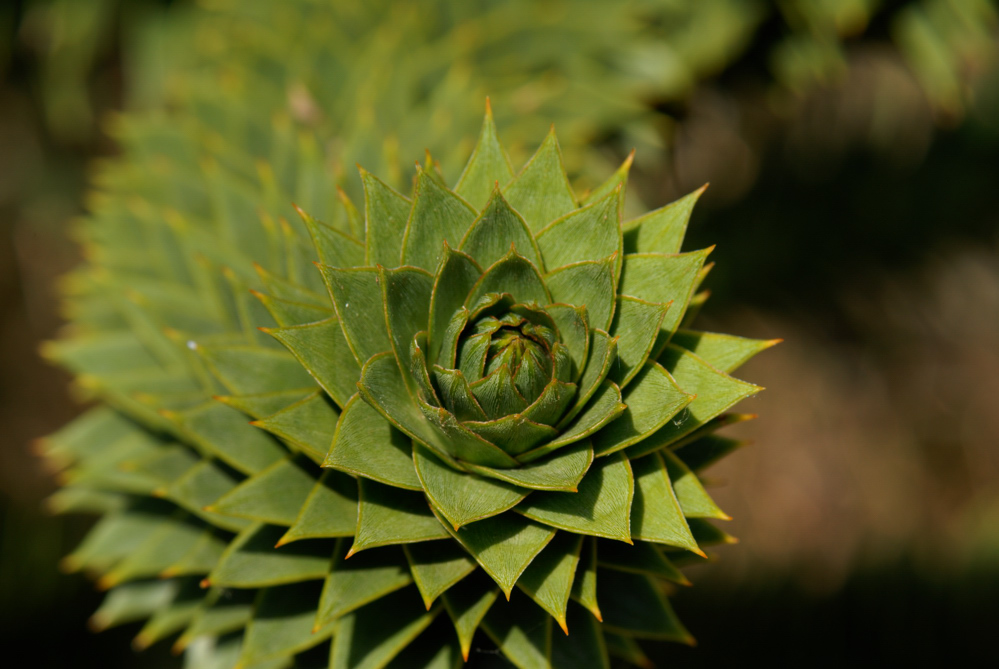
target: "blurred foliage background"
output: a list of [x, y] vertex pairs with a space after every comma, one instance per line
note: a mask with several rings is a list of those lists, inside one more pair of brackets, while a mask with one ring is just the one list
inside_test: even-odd
[[[277, 82], [265, 104], [319, 125], [335, 118], [345, 142], [376, 135], [392, 140], [343, 151], [388, 166], [419, 157], [426, 145], [454, 172], [470, 147], [443, 144], [468, 119], [477, 128], [483, 94], [492, 93], [499, 127], [515, 146], [528, 146], [556, 117], [566, 157], [584, 187], [637, 147], [635, 182], [645, 205], [659, 205], [711, 181], [691, 229], [691, 247], [718, 243], [705, 326], [755, 337], [785, 337], [785, 344], [748, 364], [744, 376], [769, 388], [746, 408], [763, 416], [732, 430], [755, 442], [714, 469], [716, 500], [736, 517], [729, 530], [743, 542], [691, 575], [697, 587], [679, 595], [676, 606], [701, 647], [661, 647], [663, 666], [714, 666], [752, 656], [816, 666], [882, 662], [981, 661], [996, 655], [990, 632], [999, 613], [999, 231], [999, 16], [988, 0], [678, 0], [404, 3], [370, 0], [380, 21], [352, 25], [378, 58], [358, 56], [357, 74], [324, 70], [306, 57], [309, 44], [280, 44], [282, 12], [268, 13], [267, 3], [214, 0], [12, 0], [0, 5], [0, 420], [0, 639], [32, 657], [32, 666], [171, 667], [170, 653], [157, 647], [135, 656], [128, 626], [92, 636], [85, 622], [101, 599], [90, 584], [57, 568], [90, 521], [47, 515], [43, 502], [56, 483], [30, 451], [30, 441], [57, 428], [78, 412], [65, 375], [41, 362], [34, 351], [59, 328], [58, 278], [80, 260], [71, 222], [84, 211], [90, 166], [116, 153], [119, 111], [166, 116], [180, 98], [223, 96], [248, 77]], [[425, 95], [385, 108], [371, 105], [408, 76], [406, 61], [416, 51], [439, 60]], [[342, 94], [324, 98], [309, 78], [333, 78]], [[323, 11], [323, 2], [287, 4], [290, 11]], [[510, 30], [511, 22], [530, 19], [532, 31]]]

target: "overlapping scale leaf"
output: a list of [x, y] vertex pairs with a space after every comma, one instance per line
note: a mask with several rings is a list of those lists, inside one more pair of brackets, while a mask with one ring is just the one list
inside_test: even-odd
[[[363, 206], [322, 183], [321, 149], [309, 132], [298, 139], [277, 119], [263, 129], [205, 107], [203, 125], [266, 147], [269, 162], [254, 174], [240, 166], [242, 149], [208, 143], [211, 160], [191, 168], [204, 181], [172, 186], [191, 198], [162, 229], [150, 229], [148, 217], [121, 213], [113, 262], [130, 269], [135, 295], [115, 300], [110, 332], [63, 342], [50, 350], [117, 410], [97, 410], [41, 447], [74, 488], [52, 500], [53, 508], [99, 508], [107, 514], [65, 566], [93, 573], [111, 593], [94, 620], [101, 627], [149, 618], [136, 641], [142, 647], [179, 633], [178, 647], [248, 668], [313, 664], [318, 667], [453, 666], [481, 641], [518, 666], [607, 668], [610, 654], [635, 664], [645, 660], [637, 639], [691, 640], [664, 597], [662, 582], [685, 584], [684, 555], [703, 555], [702, 545], [732, 540], [710, 520], [726, 520], [698, 478], [700, 470], [739, 445], [712, 432], [741, 418], [729, 408], [760, 389], [729, 374], [772, 343], [694, 330], [688, 324], [710, 250], [681, 253], [682, 238], [699, 192], [629, 222], [621, 219], [630, 160], [581, 203], [575, 197], [553, 132], [515, 177], [488, 111], [475, 151], [453, 190], [432, 158], [417, 170], [411, 190], [395, 189], [404, 179], [360, 171]], [[131, 259], [155, 238], [169, 252], [171, 267], [138, 267]]]

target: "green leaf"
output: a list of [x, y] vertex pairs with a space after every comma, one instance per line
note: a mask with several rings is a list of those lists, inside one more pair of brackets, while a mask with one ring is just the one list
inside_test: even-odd
[[250, 666], [262, 661], [287, 657], [308, 649], [328, 639], [334, 633], [332, 623], [319, 630], [313, 629], [320, 592], [320, 584], [309, 582], [261, 589], [256, 601], [253, 616], [246, 627], [239, 663], [244, 666]]
[[308, 497], [316, 481], [305, 464], [289, 457], [276, 463], [247, 479], [209, 507], [210, 511], [278, 525], [291, 526], [294, 522], [302, 505]]
[[[419, 667], [423, 669], [460, 669], [462, 664], [459, 646], [456, 639], [451, 638], [453, 634], [453, 626], [445, 617], [438, 615], [427, 629], [423, 631], [417, 639], [408, 646], [387, 665], [385, 669], [410, 669], [414, 667]], [[325, 663], [312, 669], [325, 669]]]
[[453, 249], [445, 243], [442, 259], [435, 276], [430, 309], [427, 356], [427, 361], [437, 361], [440, 353], [441, 343], [450, 322], [454, 316], [464, 305], [472, 289], [478, 281], [482, 273], [481, 268], [468, 256]]
[[583, 373], [578, 382], [578, 390], [574, 406], [564, 415], [557, 425], [560, 430], [575, 418], [601, 386], [601, 382], [607, 377], [616, 358], [618, 338], [612, 338], [605, 332], [599, 329], [592, 332], [591, 343]]
[[366, 604], [377, 600], [410, 584], [412, 579], [404, 557], [397, 548], [372, 551], [355, 556], [349, 560], [345, 558], [347, 541], [339, 541], [334, 552], [334, 559], [324, 585], [313, 628], [317, 629]]
[[491, 607], [482, 622], [482, 627], [508, 660], [520, 669], [538, 668], [550, 666], [551, 643], [552, 632], [551, 627], [552, 618], [525, 596], [520, 593], [508, 602], [501, 602]]
[[425, 171], [418, 168], [415, 199], [406, 229], [401, 264], [416, 266], [434, 272], [443, 256], [444, 242], [456, 249], [476, 216], [476, 211], [457, 195], [438, 183]]
[[731, 544], [738, 543], [738, 539], [722, 530], [712, 523], [705, 519], [693, 518], [688, 520], [691, 531], [694, 537], [700, 545]]
[[335, 307], [337, 316], [349, 347], [357, 362], [362, 365], [375, 354], [391, 350], [391, 345], [385, 325], [384, 307], [377, 269], [367, 267], [341, 269], [320, 265], [322, 273]]
[[266, 330], [269, 334], [285, 345], [315, 380], [333, 399], [342, 408], [356, 391], [356, 382], [360, 375], [360, 367], [350, 350], [338, 320], [334, 317], [314, 323], [284, 328]]
[[663, 321], [658, 339], [652, 354], [655, 358], [663, 348], [671, 335], [679, 326], [696, 286], [698, 275], [711, 248], [677, 255], [651, 254], [630, 254], [625, 256], [624, 267], [619, 288], [620, 294], [656, 303], [672, 303]]
[[694, 396], [683, 392], [670, 375], [656, 362], [647, 362], [625, 391], [623, 401], [628, 407], [621, 415], [593, 436], [594, 450], [598, 457], [614, 453], [642, 440], [652, 434], [694, 401]]
[[597, 561], [596, 557], [597, 539], [593, 537], [585, 538], [578, 563], [570, 597], [589, 611], [598, 621], [603, 620], [597, 602]]
[[400, 264], [403, 240], [412, 205], [409, 199], [401, 195], [365, 170], [361, 169], [360, 173], [365, 193], [365, 207], [366, 249], [365, 264], [395, 267]]
[[241, 413], [218, 402], [209, 402], [193, 409], [165, 414], [176, 422], [190, 440], [205, 451], [213, 454], [234, 468], [246, 474], [256, 473], [283, 458], [286, 453], [284, 449], [262, 431], [252, 427]]
[[475, 260], [480, 267], [489, 267], [503, 258], [514, 248], [541, 270], [544, 267], [537, 244], [527, 225], [521, 216], [511, 208], [497, 187], [493, 192], [487, 204], [468, 230], [461, 242], [459, 250]]
[[682, 548], [703, 556], [703, 552], [698, 547], [676, 498], [663, 459], [656, 453], [631, 461], [635, 482], [635, 491], [631, 517], [631, 533], [633, 538]]
[[673, 451], [692, 471], [697, 472], [709, 466], [730, 453], [748, 444], [748, 441], [743, 441], [711, 434], [704, 436], [677, 447]]
[[614, 269], [617, 263], [616, 255], [597, 261], [586, 261], [558, 267], [544, 276], [545, 283], [550, 291], [554, 302], [586, 307], [589, 320], [589, 327], [607, 331], [611, 324], [615, 307], [616, 296], [614, 276]]
[[518, 586], [555, 619], [565, 633], [569, 634], [566, 617], [566, 611], [584, 537], [567, 533], [557, 533], [555, 537], [544, 550], [530, 565], [518, 581]]
[[337, 471], [327, 469], [315, 484], [300, 509], [291, 527], [280, 539], [278, 546], [302, 539], [343, 537], [352, 536], [356, 528], [358, 499], [357, 484], [354, 478]]
[[352, 237], [314, 218], [300, 208], [296, 206], [297, 211], [308, 229], [312, 241], [320, 260], [324, 264], [337, 267], [351, 267], [365, 264], [365, 249], [364, 245]]
[[536, 234], [550, 222], [568, 213], [576, 208], [575, 199], [563, 167], [561, 152], [553, 128], [542, 144], [514, 181], [503, 189], [508, 201], [525, 219], [532, 232]]
[[[372, 358], [363, 368], [359, 388], [365, 400], [387, 419], [395, 427], [413, 439], [430, 448], [447, 462], [452, 463], [454, 457], [460, 457], [459, 453], [474, 453], [486, 458], [493, 456], [505, 467], [516, 463], [494, 446], [486, 444], [473, 436], [466, 436], [450, 414], [439, 415], [439, 421], [432, 425], [423, 414], [429, 406], [424, 401], [420, 407], [416, 406], [406, 392], [400, 371], [392, 354], [388, 352]], [[444, 440], [444, 434], [459, 440], [454, 443]], [[454, 434], [441, 432], [446, 425]]]
[[517, 388], [509, 366], [505, 364], [469, 386], [478, 403], [490, 420], [518, 413], [526, 409], [529, 404]]
[[587, 363], [590, 349], [590, 337], [586, 307], [563, 304], [552, 304], [545, 307], [545, 311], [552, 317], [558, 329], [561, 341], [566, 347], [573, 362], [573, 371], [571, 379], [574, 383], [580, 380]]
[[630, 546], [611, 541], [598, 542], [597, 557], [598, 565], [603, 568], [614, 569], [631, 573], [645, 574], [659, 578], [663, 578], [682, 585], [691, 585], [688, 579], [663, 555], [662, 551], [652, 544], [643, 541], [639, 541]]
[[557, 380], [553, 380], [546, 386], [536, 399], [523, 413], [524, 417], [536, 423], [547, 425], [555, 424], [564, 413], [566, 408], [575, 397], [576, 391], [575, 384], [561, 382]]
[[592, 192], [588, 194], [582, 202], [583, 205], [587, 205], [602, 199], [607, 195], [613, 192], [617, 191], [622, 202], [622, 209], [630, 168], [634, 159], [635, 151], [632, 150], [620, 167], [616, 170], [614, 174]]
[[300, 389], [289, 391], [280, 391], [272, 393], [266, 393], [251, 395], [216, 396], [215, 399], [256, 419], [267, 417], [309, 396], [313, 395], [316, 391], [309, 389]]
[[186, 554], [200, 540], [205, 528], [204, 523], [180, 511], [171, 518], [157, 523], [153, 532], [133, 549], [107, 573], [98, 580], [98, 588], [107, 589], [128, 581], [157, 576]]
[[598, 582], [598, 593], [604, 618], [603, 627], [611, 632], [641, 638], [675, 641], [693, 645], [693, 638], [680, 622], [666, 599], [660, 592], [654, 580], [648, 576], [612, 570], [601, 570]]
[[637, 642], [632, 638], [604, 631], [603, 636], [608, 651], [611, 656], [620, 658], [633, 665], [641, 667], [651, 667], [655, 665], [643, 651]]
[[217, 529], [205, 530], [194, 545], [178, 560], [162, 571], [160, 575], [161, 578], [170, 578], [191, 575], [203, 576], [208, 574], [215, 566], [226, 548], [229, 538], [228, 534]]
[[196, 579], [186, 579], [179, 582], [176, 594], [169, 605], [157, 609], [142, 628], [133, 641], [133, 647], [137, 650], [143, 650], [160, 640], [180, 631], [190, 623], [204, 600], [204, 592], [200, 587]]
[[393, 427], [384, 417], [357, 394], [347, 403], [340, 417], [330, 450], [323, 465], [380, 482], [413, 490], [421, 490], [420, 482], [412, 465], [412, 442]]
[[706, 185], [674, 202], [626, 223], [624, 239], [626, 253], [655, 253], [674, 254], [679, 253], [693, 208], [707, 186]]
[[281, 527], [259, 524], [246, 528], [233, 540], [215, 568], [206, 580], [210, 585], [231, 588], [254, 588], [293, 583], [324, 578], [329, 568], [332, 543], [325, 541], [312, 541], [274, 548], [284, 531]]
[[448, 541], [443, 543], [419, 543], [404, 545], [403, 549], [410, 566], [411, 573], [423, 599], [425, 605], [428, 611], [433, 602], [443, 593], [477, 569], [476, 564], [461, 546], [455, 542]]
[[419, 596], [414, 589], [404, 589], [373, 602], [358, 610], [343, 617], [339, 622], [332, 646], [330, 669], [376, 669], [385, 665], [423, 631], [432, 621], [435, 614], [426, 612], [421, 605]]
[[581, 606], [573, 604], [569, 606], [567, 613], [567, 624], [572, 633], [567, 635], [552, 634], [551, 665], [553, 669], [609, 669], [610, 665], [607, 649], [604, 643], [604, 635], [598, 620]]
[[385, 308], [385, 317], [393, 350], [400, 368], [403, 372], [403, 378], [412, 393], [416, 394], [416, 382], [410, 374], [410, 348], [416, 333], [427, 329], [433, 279], [429, 273], [415, 268], [407, 267], [389, 270], [379, 267], [379, 274]]
[[738, 402], [761, 391], [761, 387], [736, 379], [712, 367], [691, 352], [669, 344], [658, 361], [670, 373], [683, 390], [696, 396], [683, 413], [650, 437], [654, 444], [668, 445], [691, 433]]
[[484, 208], [497, 183], [504, 186], [514, 178], [514, 173], [504, 150], [499, 141], [489, 104], [487, 99], [486, 113], [477, 144], [454, 190], [474, 207], [479, 210]]
[[436, 509], [456, 530], [463, 525], [499, 514], [511, 508], [525, 498], [527, 492], [509, 484], [457, 471], [443, 463], [424, 447], [416, 445], [412, 452], [416, 471], [427, 497]]
[[297, 361], [284, 351], [254, 346], [213, 346], [197, 345], [197, 351], [228, 390], [235, 394], [250, 394], [307, 388], [313, 385], [313, 381]]
[[661, 326], [670, 304], [648, 302], [634, 298], [622, 296], [618, 300], [612, 331], [618, 339], [617, 359], [608, 377], [624, 389], [635, 375], [639, 373], [650, 354], [660, 332]]
[[175, 596], [180, 584], [175, 579], [165, 581], [144, 581], [124, 584], [115, 588], [107, 595], [99, 608], [92, 616], [90, 622], [91, 627], [97, 630], [102, 630], [122, 624], [147, 618], [162, 607], [168, 606]]
[[[484, 272], [466, 298], [465, 307], [471, 309], [486, 295], [507, 293], [512, 296], [517, 303], [543, 305], [554, 302], [536, 266], [528, 259], [513, 249], [508, 249], [507, 253]], [[566, 300], [554, 300], [560, 302]]]
[[280, 327], [287, 327], [302, 323], [311, 323], [328, 318], [333, 315], [332, 304], [327, 307], [320, 307], [307, 303], [281, 299], [251, 289], [250, 293], [261, 302]]
[[660, 454], [663, 458], [677, 499], [685, 517], [690, 518], [711, 518], [725, 520], [732, 520], [729, 516], [720, 509], [706, 491], [696, 475], [678, 457], [668, 450], [664, 450]]
[[533, 522], [516, 514], [506, 513], [467, 525], [456, 531], [448, 527], [449, 531], [475, 559], [500, 587], [508, 598], [517, 580], [530, 563], [554, 536], [555, 530]]
[[317, 391], [311, 395], [270, 416], [250, 423], [282, 438], [292, 448], [300, 451], [315, 463], [322, 463], [330, 447], [339, 415], [324, 393]]
[[534, 520], [571, 532], [631, 542], [630, 518], [634, 485], [631, 468], [623, 454], [617, 457], [598, 460], [590, 468], [580, 483], [577, 494], [569, 494], [562, 492], [536, 492], [517, 507], [517, 511]]
[[[460, 421], [473, 420], [486, 420], [486, 415], [475, 396], [464, 375], [460, 370], [443, 368], [439, 365], [434, 365], [434, 375], [443, 405]], [[422, 383], [424, 395], [428, 400], [432, 397], [427, 391], [426, 386], [430, 384]], [[422, 370], [417, 377], [422, 377]]]
[[205, 602], [174, 646], [174, 650], [180, 652], [194, 640], [200, 637], [215, 636], [242, 629], [251, 619], [256, 592], [245, 590], [229, 590], [221, 588], [213, 588], [206, 597]]
[[628, 408], [621, 400], [620, 390], [611, 382], [605, 380], [599, 391], [568, 427], [564, 428], [561, 435], [556, 439], [533, 450], [519, 456], [519, 460], [523, 462], [531, 462], [549, 453], [572, 443], [588, 438], [622, 414]]
[[592, 446], [588, 440], [582, 440], [518, 468], [503, 469], [486, 467], [470, 463], [463, 463], [466, 468], [483, 476], [511, 483], [518, 487], [539, 490], [554, 490], [575, 492], [576, 488], [593, 461]]
[[442, 597], [446, 610], [454, 625], [465, 661], [467, 662], [473, 637], [483, 618], [496, 600], [498, 592], [493, 582], [482, 572], [477, 572], [465, 580], [461, 588], [454, 588], [444, 593]]
[[[445, 444], [448, 450], [444, 452], [445, 457], [450, 456], [466, 462], [496, 467], [516, 467], [517, 461], [497, 446], [481, 437], [461, 423], [449, 412], [442, 408], [433, 407], [422, 400], [418, 400], [419, 407], [429, 423], [433, 425], [442, 437], [439, 441]], [[451, 465], [460, 468], [456, 464]]]
[[211, 460], [204, 460], [196, 465], [166, 488], [156, 491], [155, 495], [170, 500], [185, 509], [199, 516], [218, 527], [232, 531], [238, 531], [248, 526], [250, 522], [244, 519], [231, 518], [203, 511], [204, 507], [214, 502], [236, 486], [240, 477], [222, 463]]
[[618, 264], [621, 260], [622, 242], [620, 223], [620, 195], [616, 192], [612, 192], [597, 202], [576, 210], [549, 224], [537, 234], [537, 241], [546, 267], [556, 268], [584, 261], [596, 261], [614, 255]]
[[496, 420], [488, 421], [470, 421], [463, 423], [464, 427], [489, 442], [498, 446], [505, 452], [511, 455], [516, 456], [529, 450], [541, 442], [549, 440], [558, 435], [558, 431], [552, 427], [532, 421], [525, 414], [512, 414]]
[[680, 329], [674, 334], [671, 343], [690, 351], [713, 367], [729, 374], [759, 353], [781, 342], [781, 339], [767, 340], [750, 339], [731, 335]]
[[358, 524], [348, 557], [359, 551], [380, 546], [427, 541], [437, 539], [446, 539], [448, 535], [441, 523], [429, 508], [423, 495], [360, 478], [359, 488]]

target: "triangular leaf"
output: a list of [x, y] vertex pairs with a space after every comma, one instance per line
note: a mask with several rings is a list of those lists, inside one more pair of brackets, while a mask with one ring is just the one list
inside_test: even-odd
[[628, 407], [620, 416], [593, 435], [594, 450], [598, 457], [617, 452], [646, 438], [664, 425], [692, 402], [695, 396], [683, 392], [670, 375], [657, 363], [648, 361], [624, 392], [623, 401]]
[[343, 537], [352, 536], [356, 528], [358, 498], [356, 481], [352, 477], [334, 470], [326, 470], [316, 483], [303, 504], [292, 526], [280, 539], [279, 545], [302, 539]]
[[436, 516], [431, 512], [423, 495], [364, 479], [359, 479], [358, 523], [350, 555], [363, 550], [380, 546], [427, 541], [437, 539], [446, 539], [448, 534]]
[[504, 150], [499, 141], [489, 104], [487, 99], [486, 113], [477, 144], [454, 190], [474, 207], [480, 210], [484, 208], [497, 183], [504, 185], [514, 178], [514, 174]]
[[584, 537], [563, 532], [558, 534], [531, 564], [518, 581], [518, 586], [557, 621], [564, 632], [568, 634], [566, 611]]
[[342, 408], [356, 391], [356, 382], [360, 375], [360, 366], [351, 352], [338, 320], [334, 317], [319, 322], [285, 328], [271, 329], [266, 331], [287, 347], [300, 363], [332, 398]]
[[322, 463], [330, 447], [339, 415], [324, 393], [317, 391], [311, 395], [291, 405], [276, 413], [253, 422], [252, 424], [284, 439], [292, 448], [300, 451], [316, 463]]
[[543, 270], [542, 257], [532, 234], [521, 216], [509, 206], [497, 187], [486, 205], [468, 230], [461, 242], [459, 250], [475, 260], [480, 267], [489, 267], [504, 257], [513, 248], [528, 259], [537, 267]]
[[247, 528], [234, 539], [206, 581], [212, 585], [233, 588], [254, 588], [322, 579], [328, 571], [333, 544], [329, 541], [312, 541], [274, 548], [284, 531], [281, 527], [259, 524]]
[[315, 479], [303, 462], [287, 457], [249, 478], [213, 504], [209, 510], [219, 513], [241, 517], [261, 522], [289, 526], [293, 524], [302, 505], [308, 497], [315, 483]]
[[415, 589], [404, 589], [374, 601], [358, 610], [343, 617], [339, 623], [332, 647], [330, 669], [376, 669], [385, 665], [413, 640], [424, 629], [433, 621], [434, 614], [425, 611]]
[[780, 339], [768, 340], [752, 339], [723, 334], [680, 329], [676, 332], [670, 342], [693, 353], [710, 365], [723, 372], [730, 373], [757, 354], [779, 343]]
[[361, 398], [359, 394], [355, 394], [341, 414], [330, 450], [323, 465], [380, 482], [413, 490], [421, 490], [420, 483], [412, 464], [412, 441], [397, 430], [377, 411]]
[[587, 307], [590, 328], [608, 330], [612, 322], [616, 298], [614, 271], [617, 260], [615, 256], [598, 261], [584, 261], [556, 268], [545, 275], [545, 282], [555, 302]]
[[523, 594], [519, 593], [508, 602], [500, 602], [492, 606], [481, 624], [483, 628], [505, 656], [517, 667], [546, 667], [550, 665], [552, 626], [552, 618]]
[[571, 532], [631, 542], [630, 516], [634, 486], [631, 469], [627, 458], [621, 456], [597, 460], [589, 470], [580, 483], [578, 493], [570, 494], [559, 492], [536, 492], [517, 507], [517, 511], [534, 520]]
[[343, 330], [348, 345], [358, 363], [362, 365], [375, 354], [391, 350], [391, 345], [385, 325], [383, 298], [377, 269], [368, 267], [340, 269], [321, 264], [320, 268], [336, 310], [337, 317]]
[[366, 264], [395, 267], [400, 264], [403, 240], [411, 208], [411, 202], [365, 170], [361, 169], [360, 173], [365, 192]]
[[598, 590], [603, 616], [603, 627], [610, 631], [634, 637], [674, 641], [689, 644], [693, 644], [693, 638], [680, 622], [666, 598], [662, 596], [654, 580], [648, 576], [613, 570], [601, 570], [598, 582]]
[[555, 530], [536, 523], [514, 513], [507, 513], [473, 523], [455, 531], [451, 527], [447, 529], [464, 547], [493, 579], [508, 597], [517, 580], [533, 559], [548, 543], [555, 534]]
[[311, 582], [273, 587], [261, 590], [256, 601], [253, 616], [246, 627], [240, 659], [240, 664], [254, 667], [259, 662], [286, 657], [303, 651], [324, 641], [332, 635], [334, 625], [330, 624], [322, 629], [314, 630], [315, 614], [320, 594], [320, 584]]
[[626, 253], [663, 253], [672, 254], [679, 253], [685, 234], [688, 222], [694, 206], [706, 187], [706, 185], [674, 202], [626, 223], [624, 240]]
[[348, 541], [338, 541], [332, 565], [323, 588], [313, 628], [317, 629], [364, 605], [410, 584], [412, 580], [403, 555], [397, 548], [372, 551], [345, 559]]
[[574, 492], [593, 461], [592, 446], [588, 440], [582, 440], [517, 468], [491, 468], [464, 462], [466, 468], [487, 477], [511, 483], [518, 487], [539, 490], [554, 490]]
[[427, 171], [418, 169], [415, 199], [407, 225], [403, 245], [402, 264], [417, 266], [434, 273], [442, 257], [445, 242], [453, 248], [457, 248], [476, 215], [476, 211], [458, 196], [433, 179]]
[[436, 599], [451, 587], [473, 572], [478, 567], [464, 549], [456, 542], [449, 541], [441, 543], [416, 543], [403, 546], [404, 551], [413, 577], [428, 610]]
[[561, 154], [553, 128], [537, 151], [514, 181], [503, 190], [507, 200], [524, 218], [535, 235], [550, 222], [568, 213], [576, 208], [575, 199], [563, 167]]
[[546, 267], [556, 268], [584, 261], [598, 261], [613, 254], [620, 263], [622, 247], [620, 220], [620, 196], [615, 192], [592, 204], [576, 210], [549, 224], [537, 234], [537, 241]]
[[631, 462], [635, 481], [635, 494], [632, 507], [631, 524], [632, 538], [679, 547], [703, 555], [692, 535], [672, 488], [664, 462], [657, 452]]
[[524, 499], [528, 492], [507, 483], [457, 471], [444, 463], [422, 446], [416, 445], [413, 453], [415, 468], [428, 499], [442, 516], [456, 529], [469, 523], [496, 515], [511, 508]]

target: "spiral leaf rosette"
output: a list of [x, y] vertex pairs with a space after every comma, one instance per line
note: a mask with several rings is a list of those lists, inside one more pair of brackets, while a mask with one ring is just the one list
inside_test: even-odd
[[[220, 392], [206, 404], [194, 390], [119, 398], [133, 418], [156, 404], [162, 432], [142, 432], [153, 445], [94, 455], [82, 445], [134, 430], [134, 422], [106, 409], [50, 439], [49, 455], [88, 461], [74, 497], [61, 497], [64, 507], [101, 507], [106, 516], [66, 564], [95, 572], [112, 592], [94, 619], [98, 627], [150, 616], [136, 642], [141, 646], [176, 633], [192, 667], [308, 667], [454, 666], [486, 658], [471, 651], [491, 645], [517, 667], [608, 667], [610, 655], [644, 666], [640, 639], [693, 641], [668, 604], [670, 589], [688, 583], [678, 566], [705, 558], [703, 547], [732, 539], [708, 520], [726, 518], [699, 481], [699, 471], [740, 445], [714, 431], [746, 416], [725, 412], [761, 388], [729, 376], [739, 365], [774, 342], [696, 331], [689, 324], [707, 294], [701, 290], [709, 250], [680, 252], [687, 223], [700, 191], [632, 220], [622, 221], [630, 158], [607, 182], [580, 200], [569, 185], [553, 130], [518, 175], [512, 171], [488, 110], [476, 149], [453, 190], [430, 159], [417, 172], [409, 198], [363, 170], [364, 204], [359, 210], [343, 195], [342, 217], [328, 224], [298, 210], [319, 259], [310, 279], [260, 272], [265, 288], [248, 303], [239, 289], [229, 293], [240, 321], [264, 326], [238, 334], [167, 330], [162, 343]], [[95, 460], [125, 498], [112, 504], [87, 497]], [[70, 344], [54, 354], [72, 367], [92, 363]]]

